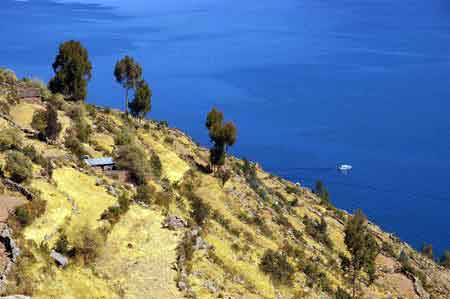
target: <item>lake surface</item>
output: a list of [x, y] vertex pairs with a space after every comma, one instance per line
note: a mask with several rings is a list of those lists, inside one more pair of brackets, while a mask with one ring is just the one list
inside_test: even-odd
[[[115, 62], [125, 54], [134, 56], [145, 68], [145, 78], [153, 88], [153, 109], [149, 117], [168, 120], [170, 124], [186, 131], [203, 144], [209, 144], [203, 120], [214, 104], [225, 112], [225, 117], [236, 122], [239, 132], [238, 142], [233, 149], [234, 154], [260, 162], [264, 168], [289, 179], [311, 187], [316, 179], [322, 179], [330, 190], [333, 202], [339, 207], [351, 211], [359, 207], [376, 223], [419, 248], [423, 242], [432, 243], [439, 254], [445, 249], [450, 249], [450, 158], [450, 3], [445, 0], [340, 0], [248, 0], [244, 1], [216, 0], [81, 0], [77, 2], [40, 0], [21, 1], [2, 0], [0, 4], [0, 66], [14, 69], [19, 76], [35, 76], [47, 80], [53, 75], [50, 67], [60, 42], [70, 39], [80, 40], [89, 50], [94, 69], [89, 88], [89, 103], [122, 108], [124, 92], [114, 80], [112, 73]], [[355, 169], [347, 176], [336, 172], [337, 163], [351, 163]]]

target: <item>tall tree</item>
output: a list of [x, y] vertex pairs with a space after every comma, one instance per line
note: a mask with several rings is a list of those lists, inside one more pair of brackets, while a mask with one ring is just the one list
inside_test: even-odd
[[431, 259], [434, 259], [433, 248], [431, 244], [423, 244], [422, 249], [422, 254], [426, 256]]
[[142, 68], [132, 57], [126, 56], [117, 62], [115, 67], [114, 74], [116, 81], [122, 85], [125, 90], [125, 110], [127, 114], [129, 106], [128, 101], [128, 93], [130, 89], [136, 89], [138, 84], [141, 80], [142, 74]]
[[214, 166], [220, 166], [224, 164], [226, 156], [227, 148], [235, 144], [237, 136], [237, 130], [235, 126], [232, 122], [223, 123], [223, 113], [214, 108], [208, 113], [207, 117], [206, 124], [205, 124], [209, 131], [209, 136], [212, 142], [213, 142], [213, 146], [210, 151], [210, 160], [214, 172]]
[[152, 93], [151, 89], [147, 83], [143, 80], [139, 82], [138, 87], [135, 93], [134, 99], [130, 104], [129, 102], [129, 107], [131, 111], [131, 113], [134, 117], [143, 118], [144, 118], [147, 113], [150, 112], [151, 108], [151, 101]]
[[351, 259], [345, 263], [345, 267], [350, 269], [345, 269], [351, 272], [353, 290], [352, 291], [352, 298], [356, 298], [358, 280], [360, 276], [361, 271], [365, 270], [369, 275], [370, 280], [373, 281], [374, 277], [374, 267], [375, 259], [379, 251], [378, 246], [374, 238], [368, 231], [366, 218], [362, 211], [359, 208], [352, 218], [347, 224], [345, 228], [345, 243], [349, 252], [351, 253]]
[[62, 128], [61, 124], [58, 121], [58, 116], [57, 111], [53, 105], [47, 105], [45, 110], [39, 110], [35, 112], [33, 116], [31, 125], [34, 129], [38, 131], [40, 135], [43, 139], [55, 140], [58, 136]]
[[89, 58], [87, 49], [82, 46], [80, 42], [71, 40], [60, 45], [58, 53], [52, 66], [55, 73], [55, 76], [49, 81], [49, 89], [54, 93], [61, 93], [68, 99], [78, 101], [84, 101], [87, 95], [87, 83], [91, 78], [92, 65]]
[[445, 251], [443, 255], [440, 260], [440, 264], [445, 267], [449, 269], [450, 269], [450, 251]]

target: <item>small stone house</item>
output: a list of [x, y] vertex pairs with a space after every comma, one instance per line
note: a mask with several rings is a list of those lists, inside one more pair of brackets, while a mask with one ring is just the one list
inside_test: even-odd
[[87, 165], [91, 167], [100, 169], [105, 170], [113, 170], [115, 165], [115, 163], [112, 157], [104, 157], [100, 158], [88, 158], [84, 159], [84, 161]]
[[41, 100], [41, 92], [39, 88], [22, 86], [17, 88], [17, 95], [20, 100]]

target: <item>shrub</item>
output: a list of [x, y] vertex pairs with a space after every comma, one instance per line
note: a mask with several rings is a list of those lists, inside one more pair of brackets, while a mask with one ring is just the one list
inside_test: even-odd
[[76, 238], [74, 241], [74, 254], [80, 257], [84, 264], [91, 264], [95, 260], [98, 255], [98, 251], [104, 243], [104, 240], [100, 232], [96, 231], [93, 231], [86, 227], [83, 227], [77, 235], [76, 233]]
[[118, 151], [116, 160], [117, 166], [121, 169], [125, 169], [129, 171], [130, 177], [136, 184], [140, 185], [144, 184], [146, 180], [146, 176], [149, 172], [150, 167], [149, 162], [146, 158], [146, 154], [143, 148], [135, 144], [130, 144], [121, 146]]
[[86, 151], [79, 140], [78, 140], [76, 131], [72, 129], [68, 130], [66, 135], [65, 137], [64, 144], [73, 154], [79, 158], [86, 155], [87, 153]]
[[20, 226], [20, 227], [24, 227], [30, 225], [33, 221], [44, 213], [46, 208], [46, 201], [44, 201], [39, 198], [35, 198], [23, 206], [17, 207], [15, 211], [13, 219], [8, 220], [12, 225], [10, 226], [16, 227], [16, 224], [13, 222], [17, 222]]
[[7, 157], [5, 169], [9, 174], [12, 180], [18, 183], [22, 183], [23, 182], [32, 176], [32, 163], [30, 159], [21, 152], [13, 151], [9, 151]]
[[71, 256], [73, 253], [73, 249], [72, 251], [69, 247], [69, 242], [65, 233], [62, 233], [55, 244], [54, 249], [56, 251], [61, 254]]
[[434, 259], [433, 250], [433, 248], [431, 244], [424, 244], [421, 251], [423, 255], [431, 259]]
[[137, 188], [137, 191], [135, 196], [134, 199], [136, 202], [145, 204], [149, 205], [151, 202], [151, 198], [154, 191], [149, 185], [145, 184], [141, 185], [140, 184]]
[[389, 242], [383, 241], [382, 246], [382, 250], [387, 254], [393, 257], [395, 257], [396, 256], [395, 251], [393, 247]]
[[80, 104], [73, 107], [69, 112], [69, 117], [70, 117], [74, 120], [74, 125], [73, 129], [74, 129], [76, 133], [76, 137], [81, 141], [79, 142], [85, 143], [89, 142], [90, 138], [91, 133], [92, 135], [92, 130], [91, 126], [87, 123], [86, 118], [85, 106]]
[[341, 288], [339, 286], [335, 294], [335, 299], [349, 299], [351, 298], [349, 294], [344, 290]]
[[21, 133], [18, 129], [12, 128], [5, 128], [0, 131], [0, 150], [18, 149], [22, 146], [22, 137]]
[[292, 278], [294, 273], [294, 269], [290, 263], [289, 263], [285, 254], [268, 249], [264, 254], [261, 260], [260, 265], [260, 269], [265, 273], [271, 276], [272, 280], [277, 283], [284, 284], [289, 284], [292, 282]]
[[170, 145], [173, 145], [174, 143], [174, 138], [170, 136], [168, 136], [164, 138], [164, 142]]
[[58, 110], [67, 111], [69, 108], [69, 106], [65, 100], [63, 95], [59, 93], [55, 93], [57, 94], [54, 94], [47, 99], [47, 103], [52, 106], [56, 109]]
[[323, 244], [327, 246], [328, 248], [332, 248], [333, 246], [332, 242], [327, 233], [327, 224], [323, 217], [322, 219], [321, 217], [321, 222], [319, 223], [309, 218], [305, 215], [304, 220], [303, 218], [303, 223], [305, 226], [305, 231], [314, 239], [318, 242]]
[[134, 134], [131, 130], [131, 129], [125, 126], [116, 134], [115, 138], [114, 136], [114, 141], [117, 146], [134, 144], [136, 139]]
[[158, 178], [161, 177], [162, 173], [162, 165], [161, 161], [159, 157], [155, 152], [151, 157], [150, 160], [150, 165], [154, 176]]
[[231, 178], [231, 172], [226, 170], [222, 168], [218, 170], [215, 175], [221, 180], [223, 186], [224, 185], [225, 185], [227, 181]]
[[321, 198], [322, 202], [322, 203], [327, 204], [330, 202], [329, 195], [329, 194], [325, 186], [322, 181], [318, 180], [316, 183], [314, 191], [317, 196]]
[[207, 219], [210, 214], [210, 209], [209, 205], [205, 204], [201, 199], [196, 196], [193, 196], [191, 200], [193, 201], [191, 203], [192, 207], [191, 216], [198, 225], [201, 226], [205, 223]]
[[58, 116], [57, 111], [55, 107], [51, 105], [47, 105], [45, 110], [37, 110], [33, 115], [32, 123], [31, 124], [32, 128], [39, 132], [41, 137], [45, 137], [54, 141], [58, 136], [62, 128], [61, 124], [58, 121]]
[[290, 194], [301, 195], [301, 190], [300, 188], [296, 186], [291, 186], [289, 185], [285, 187], [285, 189], [286, 193]]
[[440, 263], [442, 266], [447, 268], [450, 269], [450, 251], [445, 251], [440, 260]]

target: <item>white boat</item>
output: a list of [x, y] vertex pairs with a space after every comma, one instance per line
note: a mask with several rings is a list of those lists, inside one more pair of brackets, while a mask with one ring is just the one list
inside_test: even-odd
[[337, 167], [339, 171], [344, 171], [342, 172], [350, 171], [352, 169], [352, 165], [346, 164], [339, 164]]

